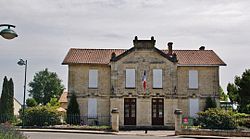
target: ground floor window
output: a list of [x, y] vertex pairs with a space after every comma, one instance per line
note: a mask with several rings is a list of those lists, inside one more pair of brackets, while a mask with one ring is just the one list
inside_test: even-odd
[[189, 116], [193, 117], [197, 117], [197, 113], [200, 111], [199, 108], [199, 99], [197, 98], [190, 98], [189, 101]]
[[96, 118], [97, 116], [97, 99], [95, 98], [89, 98], [88, 101], [88, 118]]

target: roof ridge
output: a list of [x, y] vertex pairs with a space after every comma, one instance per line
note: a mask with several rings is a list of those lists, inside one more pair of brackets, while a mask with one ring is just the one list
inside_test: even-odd
[[[71, 48], [69, 49], [80, 50], [128, 50], [130, 49], [126, 49], [112, 48]], [[173, 51], [214, 51], [209, 49], [205, 50], [201, 50], [189, 49], [173, 49]], [[158, 49], [164, 51], [168, 51], [168, 49]]]
[[[212, 50], [199, 50], [185, 49], [173, 49], [173, 51], [214, 51]], [[167, 49], [161, 49], [159, 50], [168, 51], [168, 49]]]
[[71, 49], [84, 50], [128, 50], [126, 49], [118, 49], [112, 48], [113, 49], [106, 48], [108, 49], [102, 48], [69, 48]]

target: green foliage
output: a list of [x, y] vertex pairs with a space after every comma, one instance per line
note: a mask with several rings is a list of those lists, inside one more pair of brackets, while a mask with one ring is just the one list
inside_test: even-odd
[[59, 98], [64, 88], [64, 87], [61, 83], [62, 81], [60, 80], [55, 72], [49, 72], [47, 68], [46, 69], [35, 74], [33, 81], [30, 82], [29, 85], [31, 88], [29, 91], [30, 94], [29, 95], [35, 99], [38, 104], [47, 104], [50, 100], [50, 98], [54, 97]]
[[0, 139], [28, 139], [26, 136], [21, 133], [21, 132], [10, 125], [0, 125]]
[[38, 105], [35, 99], [33, 98], [30, 98], [26, 99], [26, 105], [29, 107], [34, 107]]
[[60, 103], [56, 97], [53, 97], [51, 98], [49, 103], [47, 103], [47, 106], [52, 107], [58, 107], [56, 108], [60, 107]]
[[234, 112], [230, 111], [226, 111], [221, 109], [216, 108], [212, 108], [200, 113], [199, 111], [198, 116], [198, 121], [199, 121], [202, 128], [211, 129], [223, 129], [227, 130], [232, 129], [236, 129], [237, 127], [236, 119], [234, 115]]
[[228, 95], [226, 95], [220, 85], [219, 90], [219, 94], [221, 102], [222, 101], [227, 101], [228, 99]]
[[3, 83], [1, 98], [0, 101], [0, 117], [1, 115], [0, 123], [3, 122], [5, 122], [11, 119], [14, 115], [14, 101], [13, 103], [14, 97], [14, 87], [13, 80], [11, 79], [8, 81], [7, 77], [5, 75]]
[[208, 110], [210, 108], [216, 108], [217, 107], [216, 104], [215, 100], [210, 97], [207, 97], [206, 99], [205, 106], [204, 110]]
[[230, 99], [239, 103], [239, 111], [242, 112], [246, 113], [250, 113], [250, 105], [249, 107], [250, 101], [250, 69], [246, 70], [244, 71], [246, 72], [243, 72], [242, 76], [236, 76], [234, 82], [234, 84], [230, 83], [228, 84], [227, 88]]
[[239, 102], [240, 99], [236, 85], [232, 83], [228, 83], [227, 88], [228, 95], [231, 101], [235, 102]]
[[25, 113], [24, 117], [22, 116], [24, 124], [24, 125], [29, 126], [44, 126], [60, 124], [60, 114], [54, 107], [42, 106], [35, 106], [37, 107], [33, 107], [27, 108], [25, 109]]
[[70, 98], [67, 110], [67, 115], [66, 122], [69, 124], [80, 124], [80, 112], [78, 103], [76, 97], [75, 93], [73, 92], [71, 96], [70, 97]]

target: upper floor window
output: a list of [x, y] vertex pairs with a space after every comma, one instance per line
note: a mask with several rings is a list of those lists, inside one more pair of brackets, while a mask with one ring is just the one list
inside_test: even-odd
[[98, 88], [98, 70], [89, 70], [89, 88]]
[[189, 88], [192, 89], [197, 89], [198, 87], [198, 71], [196, 70], [189, 70]]
[[162, 69], [153, 69], [153, 88], [162, 88], [162, 78], [163, 80], [162, 75]]
[[126, 69], [126, 80], [125, 78], [126, 82], [125, 87], [128, 88], [135, 88], [135, 69]]

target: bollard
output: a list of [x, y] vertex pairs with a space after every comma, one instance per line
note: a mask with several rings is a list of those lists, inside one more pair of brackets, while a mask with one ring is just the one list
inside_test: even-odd
[[175, 109], [174, 113], [175, 115], [175, 135], [178, 135], [179, 132], [181, 132], [182, 118], [182, 110], [180, 109]]

